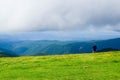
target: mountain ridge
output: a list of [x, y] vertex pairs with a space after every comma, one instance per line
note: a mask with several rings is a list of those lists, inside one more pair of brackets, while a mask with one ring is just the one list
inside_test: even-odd
[[0, 42], [0, 48], [2, 48], [10, 51], [20, 56], [31, 55], [43, 55], [64, 54], [75, 53], [73, 54], [78, 53], [88, 53], [92, 52], [92, 48], [93, 44], [95, 44], [96, 43], [98, 47], [98, 51], [99, 51], [110, 48], [116, 50], [120, 50], [120, 38], [115, 38], [117, 39], [102, 40], [83, 41], [65, 41], [49, 40], [29, 40], [25, 41], [27, 40], [23, 41], [6, 41]]

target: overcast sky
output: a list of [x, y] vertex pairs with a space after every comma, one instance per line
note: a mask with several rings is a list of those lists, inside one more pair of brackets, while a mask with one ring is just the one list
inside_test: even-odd
[[[106, 38], [120, 37], [120, 0], [0, 0], [0, 34], [9, 34], [16, 35], [15, 33], [17, 32], [17, 36], [21, 34], [24, 34], [33, 38], [38, 39], [50, 39], [49, 34], [55, 37], [52, 38], [55, 39], [59, 37], [60, 39], [64, 38], [69, 39], [80, 39], [89, 38], [96, 39], [96, 38], [100, 39], [99, 35], [100, 36], [102, 36]], [[45, 35], [49, 35], [47, 36], [45, 38]], [[94, 34], [94, 38], [93, 36]]]

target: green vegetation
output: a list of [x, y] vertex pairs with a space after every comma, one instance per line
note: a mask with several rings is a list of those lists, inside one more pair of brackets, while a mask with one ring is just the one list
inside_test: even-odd
[[0, 52], [0, 57], [7, 57], [9, 55], [4, 54], [6, 53]]
[[116, 51], [114, 52], [105, 52], [93, 54], [77, 54], [63, 55], [45, 56], [37, 56], [31, 57], [33, 56], [20, 57], [4, 58], [0, 58], [0, 80], [120, 80], [120, 51]]

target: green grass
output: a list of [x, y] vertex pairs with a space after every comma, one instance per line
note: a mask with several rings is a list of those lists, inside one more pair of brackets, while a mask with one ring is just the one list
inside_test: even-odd
[[22, 57], [4, 58], [0, 58], [0, 80], [120, 80], [120, 51], [116, 51], [114, 52], [107, 52], [92, 54], [76, 54], [64, 55], [46, 56], [33, 56], [35, 57], [30, 56]]

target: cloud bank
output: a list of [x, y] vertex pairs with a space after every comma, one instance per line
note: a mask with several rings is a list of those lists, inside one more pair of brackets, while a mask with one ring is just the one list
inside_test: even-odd
[[21, 31], [19, 32], [34, 31], [77, 31], [75, 30], [82, 31], [99, 31], [97, 30], [115, 31], [120, 32], [120, 8], [120, 0], [0, 0], [0, 29], [1, 27], [0, 32], [16, 32]]

